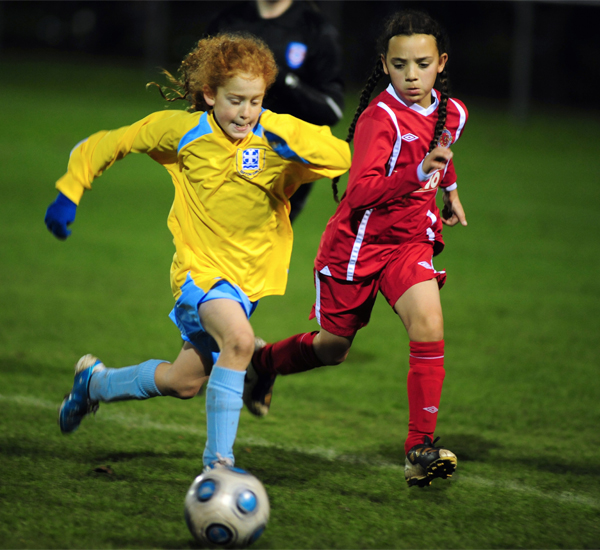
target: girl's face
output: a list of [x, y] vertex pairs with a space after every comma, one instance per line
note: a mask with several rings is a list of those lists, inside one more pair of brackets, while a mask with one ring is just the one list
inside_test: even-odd
[[423, 34], [415, 34], [410, 36], [400, 35], [392, 37], [388, 44], [388, 48], [385, 58], [382, 54], [383, 71], [390, 77], [393, 86], [398, 95], [408, 104], [417, 104], [425, 108], [429, 107], [432, 102], [431, 91], [434, 86], [437, 74], [442, 72], [449, 56], [445, 53], [439, 55], [435, 38], [431, 35]]
[[204, 91], [204, 98], [207, 104], [212, 107], [215, 118], [219, 125], [228, 136], [234, 140], [244, 139], [252, 130], [256, 124], [261, 113], [262, 103], [266, 89], [264, 78], [244, 73], [240, 73], [230, 78], [224, 85], [217, 88], [216, 94], [206, 87]]

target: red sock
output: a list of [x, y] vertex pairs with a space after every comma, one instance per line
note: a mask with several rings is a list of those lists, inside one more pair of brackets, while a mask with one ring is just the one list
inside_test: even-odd
[[286, 339], [273, 344], [269, 344], [254, 353], [252, 360], [253, 365], [259, 374], [271, 374], [284, 375], [302, 372], [323, 366], [323, 364], [316, 355], [312, 344], [314, 339], [319, 332], [315, 332], [298, 334]]
[[445, 373], [444, 366], [444, 340], [434, 342], [410, 342], [409, 370], [407, 383], [409, 406], [409, 428], [408, 437], [405, 443], [405, 450], [406, 454], [415, 445], [423, 443], [425, 434], [433, 440]]

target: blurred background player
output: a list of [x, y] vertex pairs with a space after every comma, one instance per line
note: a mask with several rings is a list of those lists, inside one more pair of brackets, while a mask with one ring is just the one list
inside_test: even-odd
[[[225, 32], [247, 31], [264, 40], [274, 54], [279, 71], [278, 77], [264, 100], [264, 107], [280, 114], [289, 114], [313, 124], [333, 126], [342, 118], [344, 105], [344, 88], [341, 75], [342, 53], [337, 30], [318, 10], [315, 3], [310, 1], [276, 0], [258, 0], [254, 1], [238, 2], [221, 12], [206, 28], [209, 35]], [[304, 207], [313, 184], [302, 185], [290, 199], [291, 207], [290, 219], [292, 223]]]

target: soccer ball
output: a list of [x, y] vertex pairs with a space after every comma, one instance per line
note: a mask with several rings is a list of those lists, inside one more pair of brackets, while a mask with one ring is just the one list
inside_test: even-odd
[[219, 466], [197, 476], [191, 485], [185, 497], [185, 518], [189, 529], [193, 536], [204, 545], [213, 548], [243, 548], [250, 545], [258, 539], [266, 528], [270, 512], [269, 499], [262, 483], [255, 477], [244, 470], [235, 467]]

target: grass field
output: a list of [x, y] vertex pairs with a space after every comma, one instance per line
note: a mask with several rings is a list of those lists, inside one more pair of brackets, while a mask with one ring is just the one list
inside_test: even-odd
[[[600, 548], [600, 349], [599, 232], [600, 179], [595, 164], [599, 114], [535, 113], [528, 125], [516, 126], [503, 112], [469, 101], [470, 121], [455, 153], [461, 196], [470, 226], [445, 230], [447, 248], [435, 265], [448, 270], [448, 282], [442, 293], [446, 327], [446, 380], [436, 435], [459, 457], [459, 467], [452, 481], [436, 480], [429, 489], [407, 488], [403, 478], [403, 445], [407, 423], [406, 379], [409, 344], [401, 324], [381, 299], [370, 325], [359, 334], [346, 364], [278, 380], [270, 417], [258, 420], [243, 410], [235, 449], [238, 464], [261, 478], [270, 496], [272, 511], [269, 527], [255, 548]], [[55, 198], [54, 181], [64, 172], [71, 146], [94, 131], [128, 124], [164, 105], [156, 92], [145, 92], [143, 71], [98, 64], [7, 58], [1, 60], [0, 218], [0, 548], [196, 548], [183, 520], [183, 494], [200, 470], [205, 434], [204, 397], [182, 402], [170, 398], [104, 406], [71, 437], [62, 437], [56, 424], [56, 409], [72, 382], [72, 365], [83, 353], [96, 353], [109, 367], [134, 364], [151, 357], [173, 360], [180, 346], [179, 334], [167, 317], [172, 305], [168, 275], [173, 246], [165, 223], [173, 192], [167, 173], [147, 158], [130, 156], [109, 170], [83, 199], [69, 241], [59, 242], [48, 233], [43, 222], [45, 208]], [[334, 208], [328, 181], [322, 181], [295, 227], [296, 238], [287, 295], [263, 300], [252, 320], [256, 333], [271, 341], [317, 327], [307, 316], [313, 300], [312, 263], [323, 227]], [[343, 138], [346, 121], [335, 129]]]

